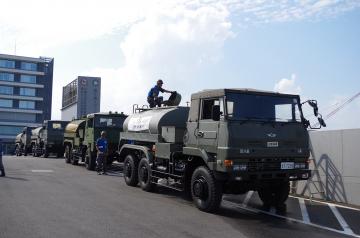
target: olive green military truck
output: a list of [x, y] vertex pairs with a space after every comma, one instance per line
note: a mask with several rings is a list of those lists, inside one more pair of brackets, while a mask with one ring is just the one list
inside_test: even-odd
[[15, 152], [16, 156], [20, 156], [22, 155], [27, 156], [27, 154], [31, 153], [32, 149], [31, 140], [31, 129], [32, 131], [33, 127], [24, 127], [22, 133], [18, 134], [15, 139]]
[[[309, 121], [303, 117], [302, 104], [298, 95], [283, 94], [247, 89], [219, 89], [202, 91], [191, 95], [191, 107], [173, 106], [139, 110], [124, 121], [124, 132], [120, 132], [120, 142], [119, 155], [124, 161], [124, 177], [127, 185], [132, 186], [139, 184], [143, 190], [148, 191], [153, 189], [155, 184], [186, 192], [193, 200], [196, 206], [203, 211], [212, 212], [219, 208], [222, 198], [222, 194], [242, 194], [251, 190], [257, 191], [265, 206], [283, 208], [289, 193], [289, 180], [306, 180], [312, 175], [308, 168], [309, 148], [309, 138], [307, 129], [310, 125]], [[321, 116], [318, 112], [316, 100], [309, 103], [322, 126], [326, 126]]]
[[35, 128], [32, 132], [31, 140], [32, 146], [32, 152], [34, 157], [42, 156], [46, 158], [52, 153], [56, 154], [57, 157], [62, 157], [64, 154], [64, 145], [63, 147], [64, 131], [65, 127], [68, 123], [68, 121], [50, 120], [45, 120], [42, 127]]
[[66, 127], [64, 135], [65, 157], [65, 161], [74, 165], [81, 163], [85, 163], [85, 167], [89, 170], [94, 170], [96, 161], [96, 149], [95, 142], [100, 136], [101, 131], [106, 131], [108, 143], [107, 164], [110, 165], [113, 161], [118, 159], [117, 148], [118, 150], [119, 134], [123, 127], [123, 123], [127, 116], [122, 113], [113, 113], [98, 113], [90, 114], [84, 119], [71, 121]]

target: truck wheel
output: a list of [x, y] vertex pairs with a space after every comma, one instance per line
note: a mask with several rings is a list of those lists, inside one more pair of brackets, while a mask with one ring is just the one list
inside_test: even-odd
[[211, 171], [207, 168], [203, 166], [199, 166], [201, 167], [196, 168], [192, 176], [191, 181], [191, 192], [193, 200], [198, 209], [205, 212], [212, 212], [216, 211], [219, 207], [222, 199], [222, 191], [221, 184], [217, 181], [215, 179]]
[[138, 182], [138, 158], [134, 155], [131, 154], [127, 155], [124, 161], [124, 177], [125, 181], [128, 186], [137, 186]]
[[272, 183], [265, 187], [261, 188], [258, 192], [258, 194], [263, 203], [265, 207], [269, 207], [274, 206], [283, 208], [284, 204], [288, 197], [290, 190], [290, 186], [288, 181], [280, 181], [282, 182]]
[[49, 157], [49, 153], [46, 147], [46, 145], [43, 150], [43, 156], [44, 158], [48, 158]]
[[61, 152], [57, 152], [57, 158], [59, 158], [63, 157], [63, 155], [64, 153], [60, 151]]
[[85, 160], [85, 165], [86, 169], [91, 170], [95, 170], [96, 159], [93, 153], [92, 153], [88, 148], [87, 153]]
[[147, 158], [142, 158], [139, 163], [138, 170], [138, 178], [140, 186], [142, 189], [143, 190], [149, 192], [153, 190], [154, 190], [155, 184], [154, 185], [151, 181], [151, 169]]
[[67, 145], [65, 149], [65, 161], [66, 163], [70, 163], [71, 162], [70, 153], [70, 147]]
[[70, 159], [72, 165], [78, 165], [78, 161], [72, 153], [71, 154], [71, 151], [69, 157], [70, 155], [69, 159]]

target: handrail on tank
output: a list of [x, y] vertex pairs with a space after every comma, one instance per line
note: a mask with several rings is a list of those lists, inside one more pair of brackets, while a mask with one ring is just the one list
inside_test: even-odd
[[150, 110], [149, 106], [147, 105], [142, 105], [142, 107], [138, 107], [140, 106], [137, 104], [133, 104], [133, 114], [138, 113], [144, 111]]

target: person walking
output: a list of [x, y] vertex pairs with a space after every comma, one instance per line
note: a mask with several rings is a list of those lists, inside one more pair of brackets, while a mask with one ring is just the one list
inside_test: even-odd
[[100, 175], [102, 169], [102, 174], [106, 175], [106, 155], [108, 147], [108, 143], [106, 137], [106, 132], [104, 131], [101, 132], [101, 137], [97, 139], [96, 144], [97, 153], [96, 166], [97, 173]]
[[161, 107], [161, 105], [163, 101], [163, 97], [161, 95], [159, 98], [159, 94], [160, 92], [165, 93], [163, 92], [169, 93], [173, 93], [173, 91], [165, 90], [167, 89], [162, 88], [163, 82], [161, 79], [159, 79], [154, 87], [152, 87], [148, 93], [147, 100], [149, 104], [149, 107], [152, 108], [157, 107], [155, 106]]
[[3, 155], [2, 146], [2, 141], [0, 138], [0, 170], [1, 174], [0, 177], [4, 177], [5, 175], [5, 171], [2, 160], [2, 153]]

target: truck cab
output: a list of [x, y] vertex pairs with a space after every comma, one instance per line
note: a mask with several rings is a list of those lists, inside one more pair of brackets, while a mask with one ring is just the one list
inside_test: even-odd
[[107, 159], [107, 164], [109, 165], [114, 161], [118, 159], [117, 151], [120, 131], [122, 131], [123, 123], [127, 116], [122, 113], [95, 113], [87, 115], [87, 117], [80, 120], [73, 121], [68, 124], [65, 131], [65, 138], [64, 143], [66, 147], [65, 152], [66, 162], [74, 164], [85, 163], [85, 167], [89, 170], [95, 170], [95, 162], [97, 154], [96, 147], [96, 140], [100, 137], [101, 131], [106, 131], [108, 144]]
[[42, 127], [37, 128], [32, 132], [33, 150], [33, 156], [39, 156], [43, 155], [46, 159], [51, 153], [55, 153], [57, 157], [61, 157], [64, 155], [64, 151], [63, 140], [65, 127], [69, 121], [51, 120], [45, 120]]
[[225, 89], [219, 90], [203, 91], [192, 96], [191, 107], [187, 124], [187, 132], [184, 150], [187, 154], [205, 153], [207, 157], [207, 163], [219, 173], [223, 173], [238, 181], [250, 180], [291, 179], [289, 180], [306, 179], [310, 176], [307, 161], [309, 154], [309, 142], [307, 130], [307, 120], [303, 117], [300, 99], [298, 95], [283, 94], [246, 89]]

